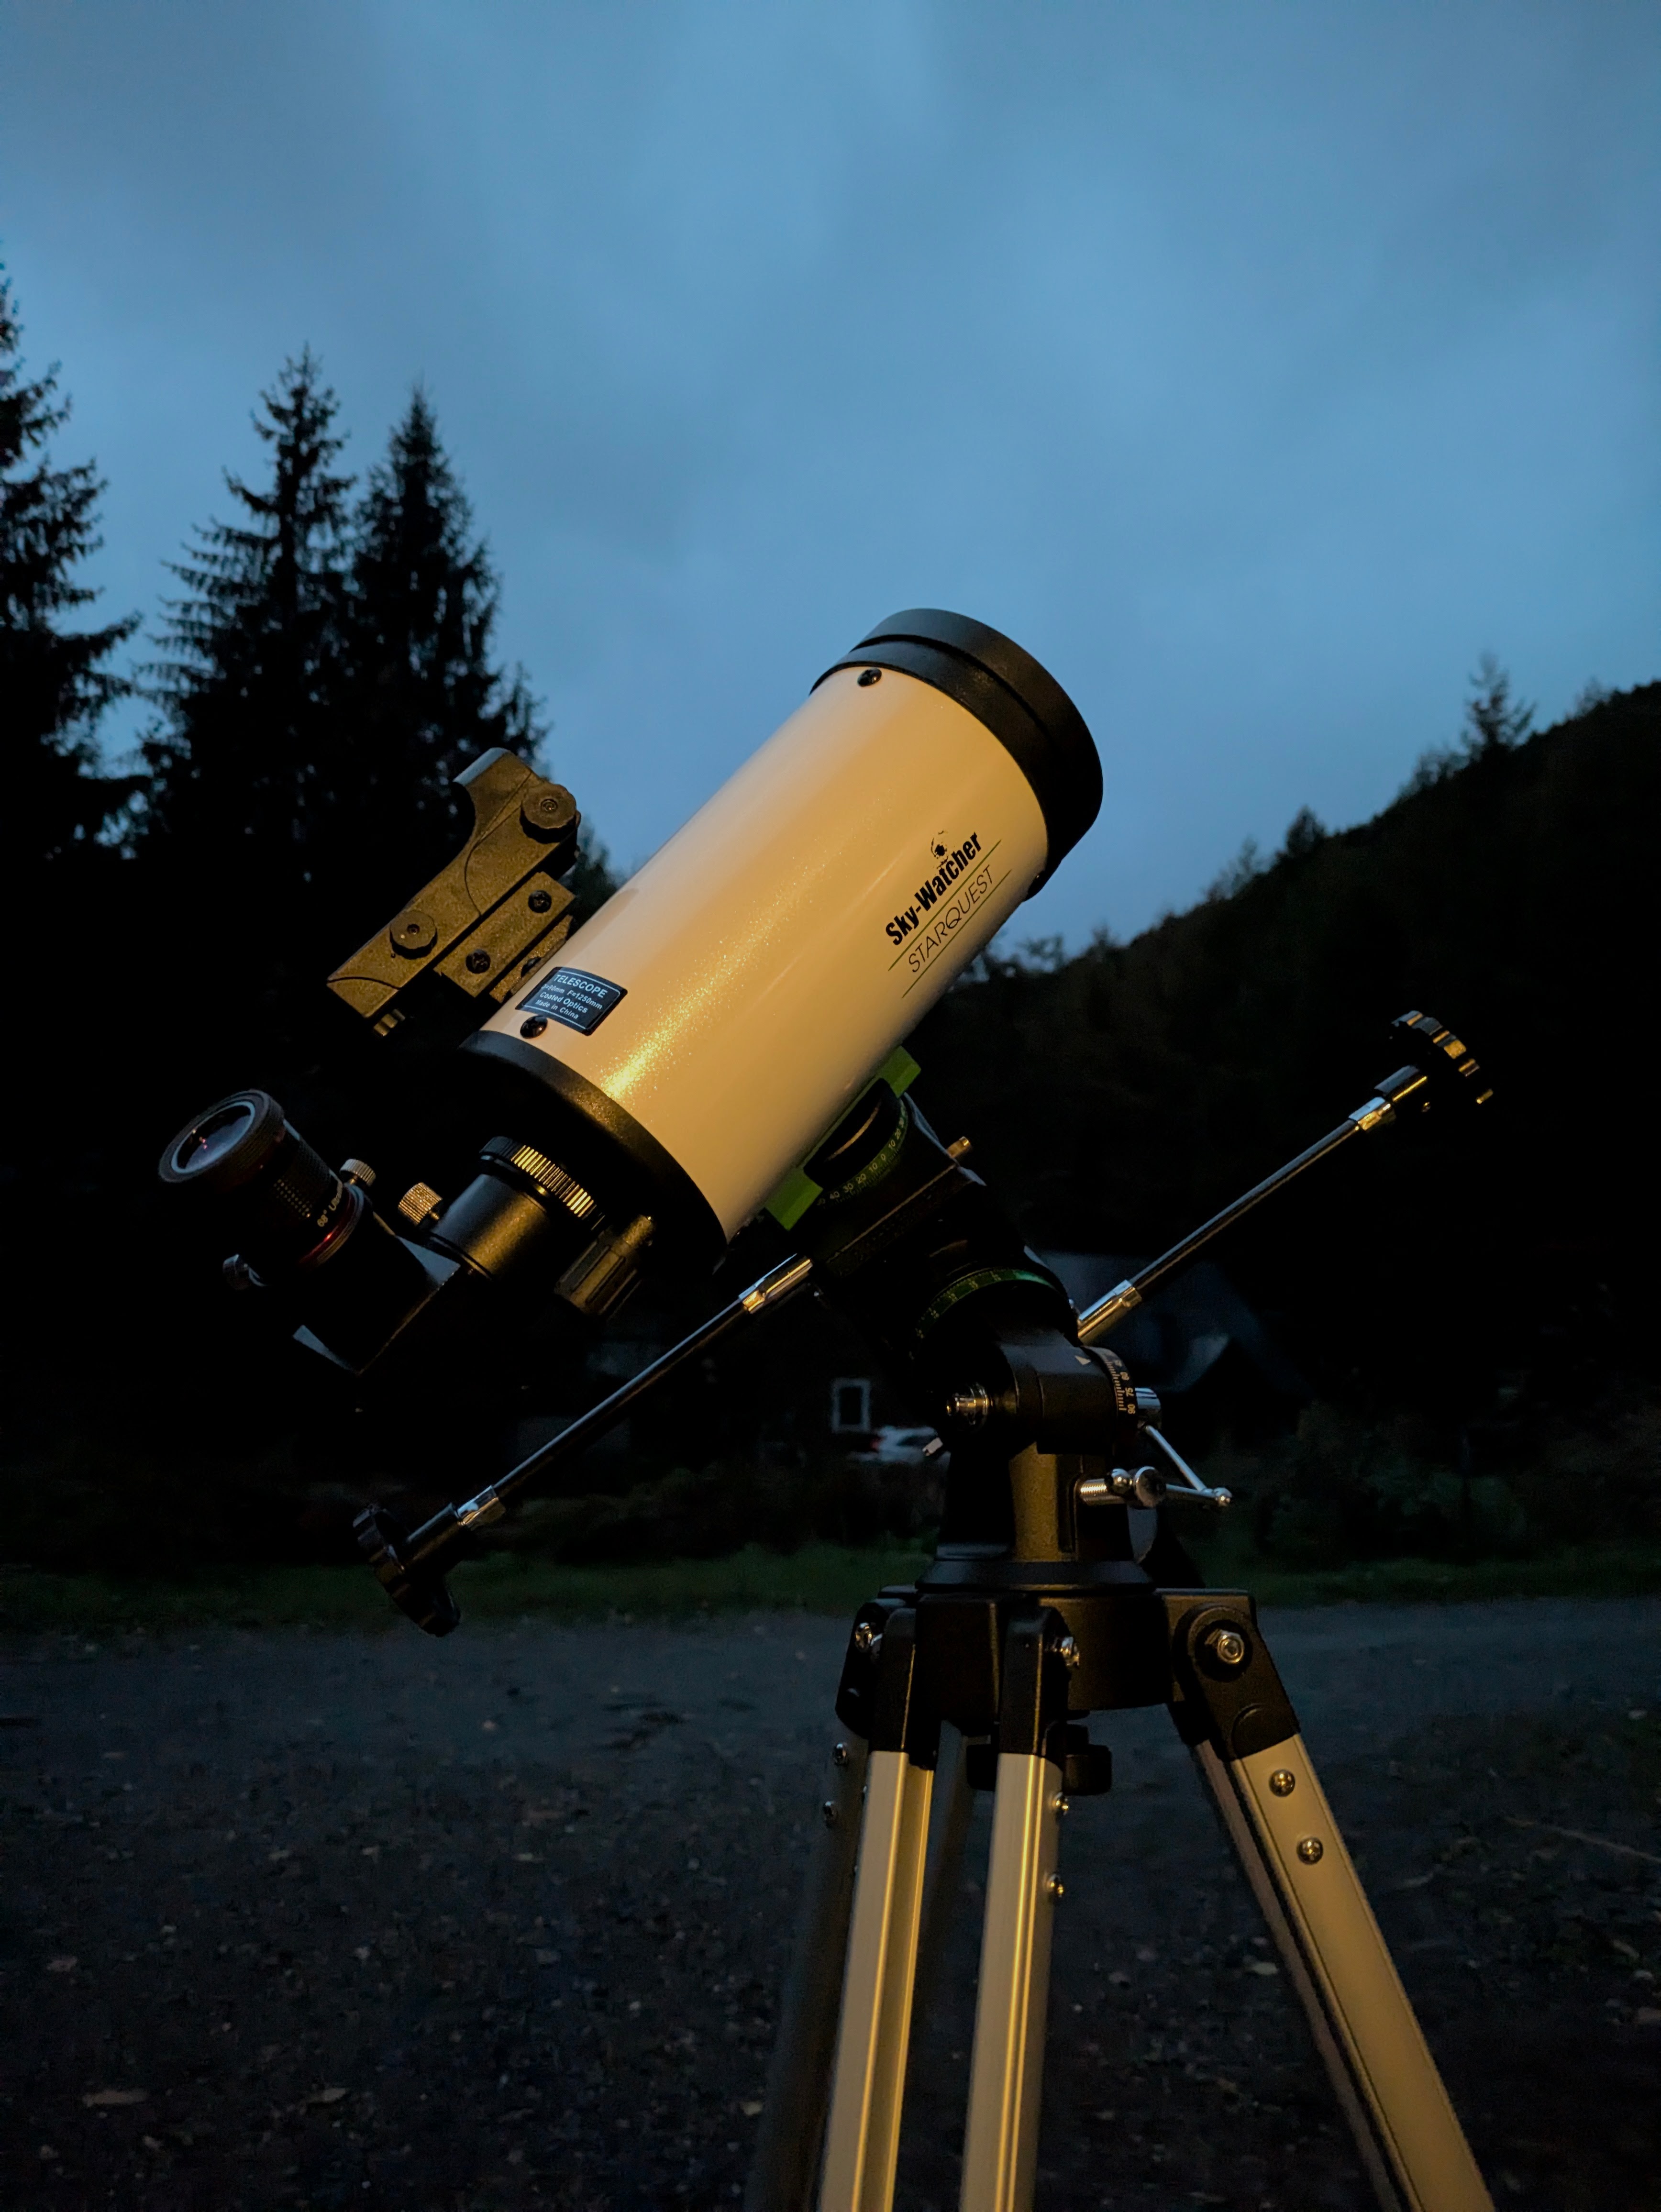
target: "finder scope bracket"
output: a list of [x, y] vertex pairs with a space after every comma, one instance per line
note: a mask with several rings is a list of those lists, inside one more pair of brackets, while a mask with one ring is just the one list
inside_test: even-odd
[[538, 775], [506, 749], [495, 748], [480, 756], [454, 780], [472, 801], [475, 823], [461, 851], [327, 980], [331, 992], [384, 1037], [402, 1028], [424, 1043], [453, 1043], [471, 1032], [541, 967], [569, 933], [574, 894], [557, 879], [575, 861], [581, 816], [568, 789]]

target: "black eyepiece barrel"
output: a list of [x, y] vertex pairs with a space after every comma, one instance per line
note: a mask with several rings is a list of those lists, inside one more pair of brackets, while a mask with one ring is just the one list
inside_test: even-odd
[[286, 1121], [278, 1102], [262, 1091], [249, 1089], [220, 1101], [175, 1135], [164, 1152], [158, 1168], [163, 1183], [194, 1194], [212, 1208], [254, 1271], [268, 1282], [290, 1271], [318, 1265], [354, 1224], [363, 1200]]

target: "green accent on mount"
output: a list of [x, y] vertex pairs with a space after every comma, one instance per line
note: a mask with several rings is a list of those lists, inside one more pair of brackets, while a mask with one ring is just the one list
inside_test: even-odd
[[904, 1094], [921, 1071], [920, 1066], [903, 1045], [896, 1048], [879, 1071], [876, 1079], [885, 1082], [897, 1098]]
[[982, 1291], [1002, 1284], [1025, 1282], [1054, 1289], [1047, 1279], [1028, 1269], [992, 1267], [978, 1270], [953, 1280], [938, 1293], [916, 1322], [914, 1333], [920, 1339], [958, 1304]]
[[792, 1230], [820, 1194], [820, 1188], [799, 1166], [792, 1170], [765, 1202], [764, 1210], [784, 1229]]
[[[789, 1172], [764, 1203], [764, 1210], [785, 1230], [792, 1229], [823, 1193], [823, 1187], [812, 1180], [800, 1164]], [[885, 1083], [897, 1098], [903, 1096], [921, 1071], [919, 1064], [903, 1046], [890, 1054], [872, 1080]], [[852, 1194], [880, 1164], [885, 1171], [897, 1146], [891, 1140], [868, 1170], [840, 1189], [838, 1195]]]

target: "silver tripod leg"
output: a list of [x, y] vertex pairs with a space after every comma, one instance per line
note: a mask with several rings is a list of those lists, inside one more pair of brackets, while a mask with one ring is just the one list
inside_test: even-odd
[[1311, 2023], [1315, 2039], [1384, 2212], [1493, 2212], [1492, 2203], [1299, 1736], [1294, 1735], [1267, 1749], [1226, 1759], [1208, 1741], [1193, 1751]]
[[1004, 1753], [998, 1759], [960, 2200], [961, 2212], [1029, 2212], [1035, 2181], [1053, 1916], [1062, 1890], [1056, 1874], [1059, 1820], [1065, 1805], [1058, 1769], [1043, 1757]]
[[873, 1750], [867, 1768], [866, 1798], [850, 1923], [819, 2200], [820, 2212], [889, 2212], [893, 2197], [933, 1783], [932, 1771], [915, 1765], [903, 1751]]

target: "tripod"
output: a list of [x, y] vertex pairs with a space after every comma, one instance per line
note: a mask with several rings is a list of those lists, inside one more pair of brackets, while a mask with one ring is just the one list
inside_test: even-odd
[[[786, 1998], [745, 2212], [886, 2212], [892, 2201], [913, 1997], [924, 1913], [923, 1877], [942, 1722], [963, 1736], [931, 1898], [931, 1942], [958, 1879], [970, 1787], [993, 1788], [994, 1805], [963, 2160], [962, 2212], [1025, 2212], [1033, 2202], [1051, 1930], [1062, 1897], [1058, 1844], [1069, 1798], [1107, 1789], [1111, 1763], [1084, 1725], [1089, 1713], [1164, 1702], [1214, 1801], [1304, 2011], [1384, 2212], [1492, 2212], [1489, 2198], [1317, 1781], [1249, 1597], [1243, 1593], [1160, 1588], [1130, 1561], [1107, 1561], [1067, 1576], [1061, 1562], [1003, 1563], [995, 1582], [978, 1562], [942, 1556], [914, 1588], [886, 1589], [856, 1615], [836, 1705], [844, 1726]], [[1080, 1478], [1055, 1461], [1025, 1473]]]
[[[381, 1506], [358, 1516], [359, 1544], [391, 1598], [430, 1633], [447, 1634], [460, 1619], [446, 1572], [532, 1480], [572, 1458], [693, 1357], [807, 1285], [844, 1309], [938, 1414], [951, 1470], [936, 1559], [915, 1586], [885, 1589], [855, 1616], [836, 1703], [844, 1729], [785, 2002], [745, 2212], [886, 2212], [892, 2203], [936, 1765], [946, 1724], [964, 1742], [946, 1818], [928, 1944], [934, 1948], [974, 1787], [995, 1795], [965, 2140], [961, 2212], [1031, 2212], [1061, 1827], [1069, 1798], [1109, 1789], [1111, 1759], [1087, 1734], [1090, 1714], [1165, 1704], [1212, 1795], [1285, 1965], [1384, 2212], [1493, 2212], [1489, 2199], [1311, 1766], [1247, 1594], [1204, 1589], [1184, 1549], [1164, 1525], [1140, 1558], [1131, 1520], [1177, 1500], [1224, 1506], [1162, 1436], [1159, 1404], [1098, 1340], [1226, 1227], [1318, 1161], [1440, 1091], [1476, 1104], [1491, 1096], [1465, 1046], [1433, 1017], [1415, 1011], [1393, 1025], [1413, 1057], [1326, 1135], [1079, 1316], [963, 1162], [967, 1142], [945, 1146], [885, 1076], [872, 1084], [794, 1179], [800, 1188], [776, 1218], [804, 1248], [490, 1487], [409, 1533]], [[1136, 1460], [1151, 1447], [1177, 1478]]]

